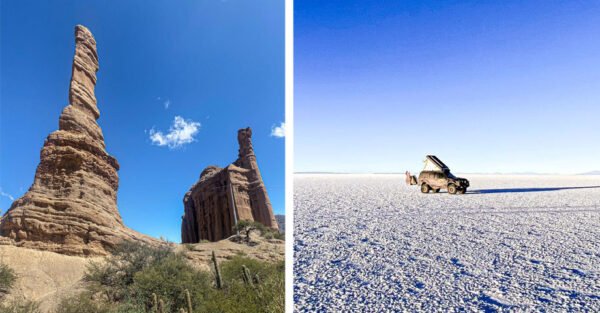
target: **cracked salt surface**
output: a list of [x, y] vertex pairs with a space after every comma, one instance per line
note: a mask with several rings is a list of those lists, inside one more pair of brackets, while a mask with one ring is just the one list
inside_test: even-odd
[[577, 311], [600, 312], [600, 176], [533, 176], [465, 175], [471, 182], [471, 188], [466, 195], [421, 194], [418, 188], [404, 185], [404, 175], [338, 175], [296, 174], [294, 184], [294, 298], [296, 311], [318, 311], [322, 312], [359, 311], [374, 312], [419, 311], [433, 312], [474, 311], [494, 312], [511, 311]]

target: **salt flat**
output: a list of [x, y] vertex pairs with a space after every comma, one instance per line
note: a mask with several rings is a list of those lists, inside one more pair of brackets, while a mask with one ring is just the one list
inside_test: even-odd
[[404, 185], [404, 175], [352, 175], [296, 174], [294, 182], [294, 298], [296, 311], [365, 311], [369, 312], [402, 311], [450, 312], [457, 311], [577, 311], [600, 312], [600, 176], [548, 176], [460, 175], [471, 180], [471, 187], [466, 195], [434, 194], [421, 194], [417, 187]]

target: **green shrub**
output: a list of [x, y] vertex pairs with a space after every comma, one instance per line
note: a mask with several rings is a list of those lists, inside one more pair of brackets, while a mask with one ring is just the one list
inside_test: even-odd
[[143, 304], [136, 304], [130, 301], [115, 303], [111, 303], [105, 300], [99, 299], [93, 299], [93, 295], [89, 292], [84, 292], [73, 296], [62, 299], [54, 313], [144, 313], [148, 312]]
[[274, 234], [274, 238], [277, 239], [281, 240], [285, 240], [285, 233], [282, 233], [278, 231], [274, 231], [273, 234]]
[[137, 299], [146, 300], [149, 305], [151, 302], [152, 294], [156, 294], [158, 298], [163, 300], [167, 308], [174, 308], [170, 311], [174, 312], [180, 308], [187, 307], [185, 295], [185, 289], [189, 290], [192, 300], [193, 306], [196, 307], [203, 302], [211, 288], [212, 277], [209, 276], [209, 273], [200, 271], [190, 266], [182, 255], [177, 254], [173, 254], [137, 273], [134, 278], [134, 283], [132, 287], [132, 293]]
[[34, 301], [20, 300], [15, 300], [4, 304], [0, 305], [0, 313], [41, 313], [38, 303]]
[[261, 235], [266, 239], [272, 239], [285, 240], [285, 234], [278, 231], [270, 230], [272, 229], [268, 229]]
[[172, 254], [171, 248], [166, 245], [154, 247], [145, 244], [134, 242], [123, 242], [115, 247], [112, 256], [105, 258], [104, 262], [92, 262], [88, 267], [84, 277], [84, 281], [88, 282], [90, 290], [95, 293], [98, 292], [102, 293], [108, 300], [113, 302], [125, 300], [130, 294], [129, 287], [133, 284], [135, 274], [150, 266], [159, 262]]
[[111, 313], [111, 305], [103, 301], [96, 301], [92, 300], [91, 294], [87, 292], [85, 292], [69, 297], [63, 298], [57, 307], [54, 313]]
[[[58, 313], [90, 312], [109, 313], [138, 313], [155, 312], [154, 294], [157, 302], [162, 301], [166, 312], [176, 313], [181, 308], [187, 308], [186, 295], [185, 290], [189, 291], [194, 312], [284, 312], [284, 269], [283, 261], [275, 264], [259, 261], [240, 255], [234, 257], [230, 260], [218, 263], [222, 272], [223, 288], [214, 287], [215, 276], [212, 272], [199, 270], [189, 264], [183, 254], [178, 254], [169, 249], [161, 248], [154, 248], [140, 244], [125, 243], [118, 248], [113, 256], [106, 258], [105, 263], [96, 263], [88, 268], [84, 279], [88, 282], [87, 292], [64, 301]], [[247, 270], [244, 277], [244, 266]]]
[[266, 262], [239, 255], [236, 255], [231, 259], [221, 263], [222, 272], [223, 278], [226, 282], [238, 280], [242, 281], [243, 279], [241, 270], [243, 265], [249, 269], [253, 276], [257, 274], [262, 277], [266, 278], [270, 277], [274, 277], [280, 274], [284, 274], [284, 262], [272, 263]]
[[144, 304], [137, 304], [133, 302], [124, 302], [120, 303], [116, 306], [109, 312], [114, 313], [153, 313], [156, 311], [148, 311], [145, 306]]
[[12, 287], [17, 277], [13, 269], [11, 268], [7, 265], [3, 263], [0, 263], [0, 294], [8, 293], [8, 292]]
[[[222, 269], [225, 288], [221, 290], [212, 289], [207, 301], [204, 302], [200, 312], [284, 312], [284, 301], [285, 295], [284, 276], [284, 267], [283, 262], [273, 264], [267, 262], [263, 262], [240, 256], [236, 256], [232, 259], [222, 263]], [[253, 279], [258, 275], [258, 281], [254, 280], [253, 284], [249, 284], [244, 281], [243, 267], [245, 265]]]

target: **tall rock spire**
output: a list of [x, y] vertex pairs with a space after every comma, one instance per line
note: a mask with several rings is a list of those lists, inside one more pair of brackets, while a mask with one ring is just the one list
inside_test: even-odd
[[90, 31], [84, 26], [78, 25], [75, 29], [75, 36], [76, 46], [72, 69], [72, 75], [69, 93], [69, 98], [70, 104], [79, 108], [83, 111], [92, 115], [95, 119], [99, 118], [100, 114], [98, 109], [94, 91], [97, 79], [96, 74], [99, 68], [98, 57], [96, 46], [96, 42]]
[[239, 153], [238, 158], [234, 164], [240, 167], [248, 169], [248, 179], [250, 183], [252, 196], [254, 197], [256, 203], [252, 209], [252, 212], [255, 220], [268, 227], [278, 229], [278, 225], [273, 212], [269, 197], [260, 172], [252, 144], [251, 138], [252, 136], [252, 130], [248, 126], [247, 128], [238, 130]]
[[241, 220], [256, 221], [277, 231], [278, 225], [273, 213], [272, 207], [258, 167], [251, 141], [252, 132], [250, 128], [245, 128], [238, 131], [239, 154], [236, 161], [224, 168], [209, 166], [202, 171], [199, 179], [184, 196], [184, 213], [181, 226], [182, 236], [182, 243], [194, 243], [204, 240], [217, 241], [235, 234], [234, 225]]
[[105, 255], [109, 249], [123, 239], [133, 240], [152, 241], [149, 237], [139, 234], [125, 227], [117, 208], [117, 193], [119, 182], [118, 174], [119, 166], [117, 160], [106, 152], [102, 131], [96, 121], [100, 116], [94, 91], [96, 82], [96, 73], [99, 69], [96, 42], [92, 34], [86, 27], [79, 25], [75, 27], [75, 50], [69, 94], [69, 104], [63, 110], [59, 120], [59, 129], [48, 136], [41, 151], [39, 164], [36, 171], [33, 184], [25, 195], [15, 201], [3, 217], [0, 226], [0, 233], [13, 239], [21, 246], [76, 255]]

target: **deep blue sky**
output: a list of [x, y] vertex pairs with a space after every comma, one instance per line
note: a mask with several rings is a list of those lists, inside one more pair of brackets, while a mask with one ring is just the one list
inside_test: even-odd
[[[74, 25], [83, 24], [91, 30], [97, 41], [100, 64], [96, 94], [101, 115], [98, 121], [103, 130], [108, 152], [117, 158], [121, 166], [118, 205], [125, 223], [130, 227], [147, 234], [179, 242], [183, 197], [205, 167], [212, 164], [225, 166], [237, 158], [237, 129], [249, 126], [253, 128], [253, 141], [258, 160], [275, 212], [284, 214], [284, 139], [270, 136], [273, 125], [279, 125], [284, 118], [284, 1], [258, 0], [251, 1], [233, 0], [177, 1], [177, 6], [170, 1], [1, 1], [0, 139], [0, 208], [4, 212], [11, 204], [8, 194], [16, 198], [27, 191], [32, 182], [45, 137], [58, 128], [58, 119], [63, 107], [68, 104], [68, 91], [74, 47]], [[201, 124], [194, 141], [175, 149], [153, 145], [149, 137], [150, 129], [167, 133], [176, 115]]]
[[295, 96], [294, 111], [295, 171], [386, 172], [401, 172], [407, 169], [420, 170], [425, 154], [436, 154], [457, 172], [527, 172], [574, 173], [600, 169], [600, 1], [354, 1], [295, 1]]

